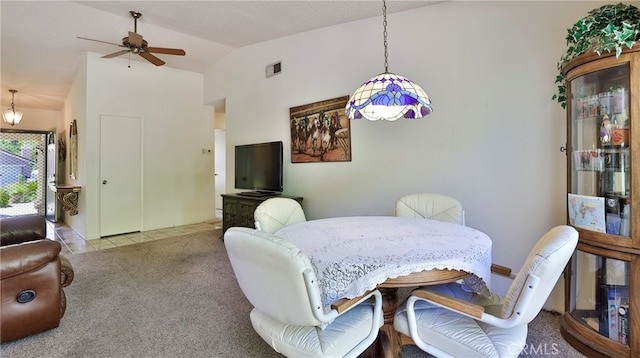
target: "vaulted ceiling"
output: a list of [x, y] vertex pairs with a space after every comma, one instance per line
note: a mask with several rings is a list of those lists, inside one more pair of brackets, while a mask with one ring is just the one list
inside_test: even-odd
[[[142, 16], [137, 23], [137, 30], [152, 47], [183, 48], [187, 56], [155, 55], [166, 62], [166, 66], [203, 73], [228, 53], [240, 47], [320, 28], [382, 15], [382, 1], [359, 0], [355, 1], [78, 1], [4, 1], [0, 2], [1, 58], [1, 89], [2, 107], [8, 106], [11, 100], [9, 89], [16, 89], [16, 107], [60, 110], [84, 53], [88, 51], [106, 55], [124, 49], [116, 46], [135, 26], [129, 11], [141, 12]], [[434, 4], [442, 1], [409, 1], [387, 0], [388, 14]], [[139, 56], [126, 54], [121, 58], [130, 58], [132, 64], [145, 60]], [[78, 39], [78, 36], [104, 41], [108, 43]]]

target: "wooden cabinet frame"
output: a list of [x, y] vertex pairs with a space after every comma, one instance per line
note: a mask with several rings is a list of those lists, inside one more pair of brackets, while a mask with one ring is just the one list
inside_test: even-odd
[[[600, 56], [591, 53], [582, 55], [568, 63], [562, 70], [567, 76], [567, 154], [571, 156], [573, 151], [581, 148], [573, 148], [573, 127], [574, 122], [571, 87], [571, 81], [585, 75], [623, 65], [629, 65], [629, 94], [628, 113], [629, 121], [630, 179], [629, 202], [631, 215], [630, 219], [630, 236], [613, 235], [577, 228], [580, 235], [577, 251], [597, 256], [598, 257], [619, 260], [628, 263], [629, 315], [629, 334], [628, 345], [619, 343], [603, 335], [572, 314], [572, 296], [575, 300], [577, 276], [588, 273], [574, 271], [573, 261], [577, 258], [576, 254], [565, 271], [565, 304], [566, 312], [561, 319], [561, 334], [573, 346], [589, 357], [640, 357], [640, 46], [625, 50], [617, 59], [613, 53]], [[573, 169], [571, 157], [567, 159], [567, 191], [571, 193]]]

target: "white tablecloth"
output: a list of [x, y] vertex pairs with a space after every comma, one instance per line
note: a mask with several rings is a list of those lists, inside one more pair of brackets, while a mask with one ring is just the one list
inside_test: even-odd
[[428, 219], [385, 216], [361, 216], [313, 220], [284, 227], [274, 234], [293, 243], [308, 256], [315, 269], [321, 291], [323, 304], [328, 305], [341, 298], [354, 298], [375, 287], [389, 278], [394, 278], [425, 270], [438, 269], [462, 270], [473, 274], [470, 281], [474, 291], [487, 294], [490, 283], [491, 249], [492, 243], [487, 235], [470, 227]]

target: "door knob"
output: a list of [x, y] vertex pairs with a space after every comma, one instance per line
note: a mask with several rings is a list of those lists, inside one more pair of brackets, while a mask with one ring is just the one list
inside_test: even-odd
[[107, 184], [107, 180], [103, 180], [102, 183], [103, 184]]

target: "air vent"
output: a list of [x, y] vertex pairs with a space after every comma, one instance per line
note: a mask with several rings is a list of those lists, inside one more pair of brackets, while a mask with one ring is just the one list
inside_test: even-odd
[[266, 77], [268, 78], [280, 73], [282, 71], [281, 62], [280, 60], [279, 62], [273, 63], [266, 66]]

